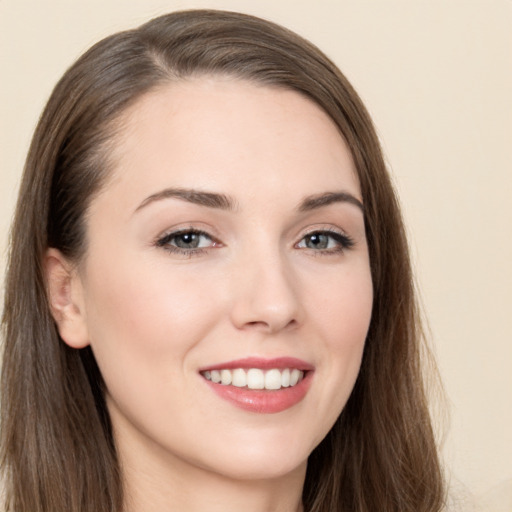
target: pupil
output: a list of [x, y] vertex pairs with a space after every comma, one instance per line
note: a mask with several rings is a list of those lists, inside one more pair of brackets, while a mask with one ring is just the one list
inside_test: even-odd
[[176, 245], [181, 248], [197, 248], [199, 241], [199, 236], [195, 233], [185, 233], [178, 236], [176, 240]]
[[328, 238], [326, 235], [318, 234], [314, 234], [310, 236], [308, 240], [309, 244], [308, 244], [310, 248], [321, 249], [327, 248], [328, 242]]

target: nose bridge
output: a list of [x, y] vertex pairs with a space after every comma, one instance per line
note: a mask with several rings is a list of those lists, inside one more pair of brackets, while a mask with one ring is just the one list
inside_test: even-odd
[[278, 243], [272, 243], [265, 237], [261, 237], [260, 241], [244, 249], [239, 261], [234, 284], [235, 289], [232, 316], [233, 323], [239, 328], [246, 328], [259, 329], [266, 332], [275, 332], [300, 322], [300, 303], [296, 281], [291, 263]]

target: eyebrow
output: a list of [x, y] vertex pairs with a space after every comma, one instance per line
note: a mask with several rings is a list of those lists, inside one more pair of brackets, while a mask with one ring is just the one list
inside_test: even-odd
[[364, 214], [364, 206], [362, 202], [353, 195], [347, 192], [341, 191], [339, 192], [330, 192], [318, 194], [306, 197], [300, 204], [298, 210], [302, 212], [310, 211], [319, 208], [335, 203], [349, 203], [359, 208]]
[[[204, 191], [186, 188], [168, 188], [149, 196], [137, 207], [136, 212], [140, 210], [151, 203], [165, 199], [174, 198], [202, 206], [230, 211], [236, 210], [237, 203], [233, 198], [224, 194]], [[335, 203], [348, 203], [358, 207], [364, 214], [364, 207], [362, 202], [353, 195], [347, 192], [342, 191], [338, 192], [327, 192], [308, 196], [301, 201], [297, 209], [300, 213], [314, 210]]]
[[224, 210], [234, 210], [236, 206], [235, 200], [224, 194], [215, 193], [185, 188], [167, 188], [148, 197], [139, 205], [135, 211], [138, 211], [153, 202], [170, 198], [177, 198], [197, 205]]

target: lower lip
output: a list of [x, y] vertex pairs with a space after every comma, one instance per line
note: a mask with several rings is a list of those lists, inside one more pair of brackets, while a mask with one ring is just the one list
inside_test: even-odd
[[290, 408], [302, 401], [306, 394], [311, 383], [313, 371], [308, 371], [300, 382], [294, 386], [277, 390], [251, 390], [247, 388], [240, 388], [230, 385], [217, 384], [205, 379], [205, 381], [216, 394], [241, 409], [257, 413], [269, 414], [281, 412]]

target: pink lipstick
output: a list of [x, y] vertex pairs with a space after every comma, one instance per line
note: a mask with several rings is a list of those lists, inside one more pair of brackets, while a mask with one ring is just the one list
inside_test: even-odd
[[238, 407], [245, 410], [258, 413], [277, 413], [293, 407], [305, 397], [311, 383], [314, 370], [312, 365], [300, 359], [284, 357], [269, 359], [251, 357], [217, 364], [200, 369], [200, 373], [210, 387], [217, 395]]

